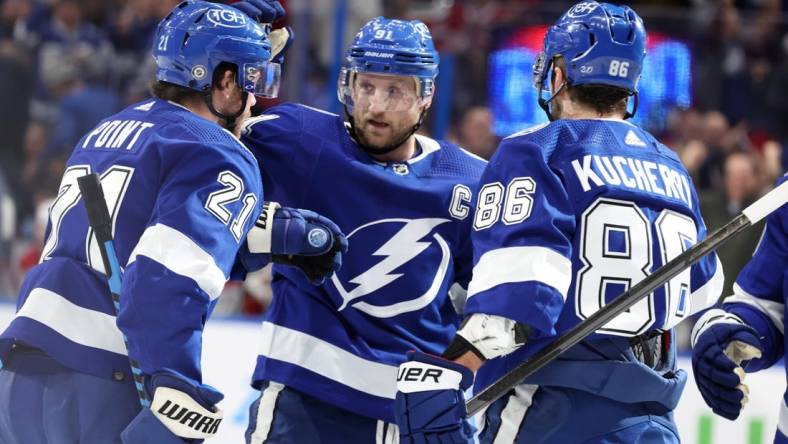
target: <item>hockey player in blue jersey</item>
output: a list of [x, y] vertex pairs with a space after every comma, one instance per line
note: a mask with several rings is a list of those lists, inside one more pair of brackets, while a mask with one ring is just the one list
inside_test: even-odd
[[[722, 307], [709, 310], [697, 321], [691, 336], [693, 348], [692, 364], [695, 381], [706, 403], [719, 415], [732, 420], [737, 418], [748, 397], [748, 390], [743, 383], [745, 374], [770, 367], [785, 356], [784, 316], [786, 300], [788, 296], [788, 206], [784, 206], [768, 217], [764, 234], [752, 258], [739, 274], [734, 285], [734, 294], [724, 299]], [[780, 409], [777, 431], [773, 442], [783, 444], [788, 442], [788, 392], [785, 393]], [[778, 185], [788, 180], [788, 175], [778, 180]]]
[[[379, 17], [364, 25], [349, 48], [338, 86], [339, 99], [345, 106], [347, 118], [297, 104], [281, 104], [250, 120], [242, 139], [259, 159], [267, 196], [283, 204], [314, 210], [331, 218], [348, 234], [349, 252], [343, 256], [343, 269], [322, 286], [313, 287], [294, 271], [274, 266], [273, 299], [262, 327], [262, 345], [252, 383], [262, 394], [251, 406], [247, 443], [396, 443], [393, 408], [396, 369], [410, 349], [439, 354], [451, 340], [460, 319], [453, 302], [460, 306], [470, 276], [472, 257], [469, 235], [475, 189], [485, 162], [454, 145], [415, 134], [432, 101], [439, 60], [426, 25], [418, 21], [391, 20]], [[288, 168], [302, 172], [298, 175], [287, 172]]]
[[[280, 66], [272, 61], [267, 29], [235, 8], [207, 2], [180, 3], [158, 26], [153, 52], [158, 68], [152, 91], [155, 97], [110, 116], [80, 140], [67, 163], [58, 195], [50, 210], [50, 219], [41, 262], [27, 274], [20, 290], [17, 314], [0, 339], [0, 442], [7, 444], [78, 443], [82, 444], [195, 442], [214, 435], [223, 417], [216, 405], [223, 395], [201, 381], [201, 340], [203, 327], [227, 278], [243, 276], [245, 267], [279, 256], [285, 261], [293, 254], [316, 254], [296, 261], [318, 281], [315, 271], [332, 272], [335, 239], [342, 244], [338, 229], [329, 221], [310, 212], [283, 208], [262, 210], [262, 182], [256, 160], [234, 135], [255, 102], [254, 95], [276, 96]], [[117, 322], [97, 243], [87, 223], [85, 208], [75, 179], [91, 172], [99, 173], [112, 218], [117, 258], [124, 271]], [[152, 408], [141, 408], [131, 376], [130, 357], [139, 365]], [[274, 10], [274, 2], [251, 2]], [[276, 16], [262, 13], [260, 18], [270, 22]]]
[[[399, 370], [396, 408], [402, 443], [470, 441], [471, 432], [461, 419], [465, 414], [463, 391], [470, 386], [476, 369], [475, 389], [484, 388], [706, 235], [691, 179], [675, 154], [647, 132], [625, 120], [637, 110], [637, 84], [645, 54], [646, 35], [641, 19], [628, 7], [590, 1], [575, 4], [546, 33], [543, 52], [534, 67], [534, 81], [551, 122], [504, 138], [482, 176], [473, 227], [474, 266], [462, 328], [441, 358], [413, 352]], [[659, 443], [679, 441], [672, 415], [686, 380], [686, 373], [676, 368], [671, 328], [683, 319], [716, 302], [722, 288], [722, 269], [713, 253], [679, 275], [537, 372], [486, 409], [479, 438], [481, 443], [587, 443], [618, 442]], [[635, 107], [627, 111], [630, 97]]]

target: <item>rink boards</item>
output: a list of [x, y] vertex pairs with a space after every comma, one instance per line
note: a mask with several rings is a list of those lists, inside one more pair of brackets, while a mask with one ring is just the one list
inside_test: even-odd
[[[255, 394], [248, 385], [254, 364], [259, 343], [258, 332], [259, 323], [246, 320], [214, 318], [208, 322], [204, 339], [205, 352], [203, 358], [205, 382], [216, 387], [226, 395], [221, 407], [225, 413], [225, 419], [217, 437], [208, 442], [219, 443], [242, 443], [247, 420], [249, 404], [253, 401]], [[713, 415], [705, 405], [690, 376], [687, 387], [675, 415], [681, 434], [682, 442], [690, 444], [753, 444], [768, 443], [772, 441], [777, 419], [777, 413], [785, 386], [786, 377], [782, 365], [771, 369], [748, 376], [746, 381], [750, 388], [750, 401], [740, 418], [734, 423]], [[0, 328], [4, 328], [13, 316], [14, 308], [11, 304], [0, 303]], [[684, 355], [679, 362], [680, 367], [691, 373], [690, 359]]]

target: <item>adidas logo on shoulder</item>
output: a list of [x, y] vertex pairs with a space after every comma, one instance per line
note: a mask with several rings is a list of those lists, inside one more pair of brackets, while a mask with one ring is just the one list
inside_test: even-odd
[[547, 126], [551, 122], [544, 122], [546, 123], [539, 124], [520, 131], [512, 134], [504, 138], [507, 139], [514, 138], [532, 133], [533, 133]]
[[646, 147], [646, 143], [641, 140], [635, 133], [633, 130], [629, 130], [624, 140], [625, 144], [632, 146]]
[[150, 111], [153, 106], [155, 103], [155, 101], [150, 101], [150, 102], [134, 107], [134, 110], [145, 111], [145, 112]]

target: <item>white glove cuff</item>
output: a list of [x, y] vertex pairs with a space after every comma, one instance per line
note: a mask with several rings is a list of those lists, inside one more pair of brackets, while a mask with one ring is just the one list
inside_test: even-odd
[[475, 313], [464, 324], [457, 334], [461, 336], [480, 352], [487, 360], [506, 355], [518, 349], [525, 342], [518, 342], [516, 338], [516, 333], [515, 329], [517, 322], [513, 320], [499, 316]]
[[254, 225], [250, 230], [247, 237], [248, 250], [252, 253], [260, 253], [267, 254], [271, 253], [274, 215], [280, 206], [277, 202], [264, 201], [262, 212]]
[[721, 323], [734, 324], [740, 324], [745, 325], [745, 322], [740, 318], [734, 314], [729, 313], [721, 309], [711, 309], [702, 315], [695, 324], [691, 333], [691, 346], [694, 348], [700, 335], [702, 334], [713, 325]]
[[219, 409], [215, 412], [209, 411], [185, 393], [172, 388], [160, 386], [156, 390], [150, 407], [153, 413], [173, 434], [186, 439], [207, 439], [213, 437], [216, 433], [223, 417], [223, 412]]
[[397, 381], [397, 391], [404, 393], [408, 393], [437, 390], [451, 389], [458, 390], [462, 379], [462, 374], [454, 370], [418, 361], [410, 361], [401, 364], [398, 370]]

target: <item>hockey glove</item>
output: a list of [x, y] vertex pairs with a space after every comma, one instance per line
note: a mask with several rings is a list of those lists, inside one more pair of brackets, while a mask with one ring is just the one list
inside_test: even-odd
[[212, 387], [205, 385], [196, 385], [186, 380], [168, 373], [160, 373], [148, 378], [146, 387], [153, 395], [150, 408], [144, 408], [126, 428], [121, 435], [123, 444], [181, 444], [185, 442], [200, 442], [215, 435], [223, 417], [222, 411], [217, 408], [216, 404], [223, 399], [223, 395]]
[[341, 255], [348, 250], [347, 240], [339, 227], [330, 220], [312, 211], [282, 207], [276, 202], [266, 202], [262, 213], [249, 233], [247, 239], [248, 251], [253, 254], [241, 258], [247, 270], [252, 271], [260, 268], [270, 261], [297, 267], [302, 270], [314, 285], [322, 284], [325, 278], [341, 268]]
[[284, 53], [290, 46], [295, 39], [294, 32], [290, 26], [270, 31], [269, 38], [272, 47], [271, 52], [272, 56], [271, 61], [282, 65], [284, 62]]
[[473, 443], [473, 429], [466, 419], [464, 393], [473, 383], [473, 373], [462, 365], [423, 353], [411, 351], [407, 355], [409, 360], [399, 366], [397, 381], [397, 391], [395, 401], [395, 417], [399, 430], [401, 444], [452, 443]]
[[748, 401], [749, 388], [743, 383], [747, 361], [761, 357], [762, 347], [756, 331], [745, 323], [737, 316], [720, 309], [713, 309], [706, 312], [698, 321], [693, 329], [691, 338], [693, 347], [692, 362], [694, 377], [699, 390], [708, 406], [717, 414], [733, 421], [739, 416], [741, 409]]
[[[243, 0], [229, 5], [240, 10], [250, 17], [261, 23], [269, 24], [274, 22], [285, 16], [286, 12], [278, 0]], [[284, 53], [294, 39], [294, 33], [291, 27], [286, 27], [270, 31], [268, 38], [271, 43], [271, 61], [281, 65], [284, 61]], [[270, 25], [266, 28], [270, 29]]]
[[284, 9], [278, 0], [242, 0], [229, 5], [243, 12], [250, 17], [261, 23], [272, 23], [285, 16], [285, 11]]

